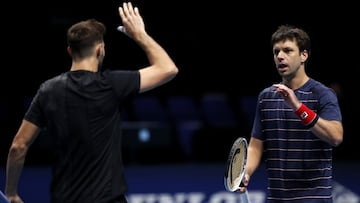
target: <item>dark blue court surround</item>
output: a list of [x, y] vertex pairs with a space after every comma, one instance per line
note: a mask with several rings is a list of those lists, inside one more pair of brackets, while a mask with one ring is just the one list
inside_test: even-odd
[[[224, 187], [223, 180], [223, 176], [225, 172], [225, 164], [180, 164], [158, 165], [131, 165], [126, 168], [126, 174], [129, 185], [129, 192], [127, 196], [130, 203], [210, 203], [239, 203], [239, 198], [237, 193], [227, 192]], [[360, 203], [360, 195], [360, 163], [349, 163], [346, 162], [334, 164], [334, 193], [335, 199], [334, 203]], [[50, 167], [26, 167], [23, 172], [19, 191], [26, 203], [49, 203], [49, 198], [48, 188], [51, 175]], [[266, 174], [263, 165], [252, 178], [252, 181], [249, 187], [249, 193], [252, 203], [264, 203], [266, 195]], [[5, 170], [2, 166], [0, 169], [0, 188], [3, 192], [5, 183]]]

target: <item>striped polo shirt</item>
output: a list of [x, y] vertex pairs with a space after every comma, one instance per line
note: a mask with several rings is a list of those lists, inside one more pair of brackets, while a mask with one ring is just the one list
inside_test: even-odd
[[[252, 131], [252, 136], [263, 141], [264, 145], [264, 153], [263, 158], [266, 164], [268, 175], [268, 202], [332, 202], [332, 146], [321, 140], [302, 124], [301, 120], [297, 117], [293, 110], [286, 105], [283, 99], [276, 91], [275, 87], [267, 87], [259, 94], [255, 119]], [[304, 104], [315, 112], [322, 118], [328, 120], [342, 120], [341, 113], [336, 94], [333, 90], [327, 87], [314, 79], [310, 78], [302, 87], [294, 91], [300, 102]]]

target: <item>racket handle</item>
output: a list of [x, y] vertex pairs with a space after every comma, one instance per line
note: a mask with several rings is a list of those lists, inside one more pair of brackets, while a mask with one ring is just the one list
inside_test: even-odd
[[240, 203], [250, 203], [249, 196], [248, 197], [248, 193], [247, 189], [244, 193], [240, 193]]

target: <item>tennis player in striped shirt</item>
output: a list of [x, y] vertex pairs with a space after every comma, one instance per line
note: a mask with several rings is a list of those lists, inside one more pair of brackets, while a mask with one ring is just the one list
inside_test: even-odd
[[[262, 90], [258, 96], [257, 108], [248, 150], [247, 171], [245, 185], [249, 184], [250, 177], [262, 161], [265, 161], [268, 178], [268, 187], [267, 202], [315, 203], [324, 202], [329, 203], [333, 202], [332, 195], [332, 150], [342, 142], [343, 136], [342, 116], [336, 93], [330, 88], [307, 75], [305, 68], [310, 55], [311, 45], [309, 36], [303, 29], [287, 25], [280, 25], [271, 38], [273, 57], [277, 71], [281, 77], [280, 83], [272, 85]], [[244, 192], [245, 188], [241, 188], [240, 192]]]

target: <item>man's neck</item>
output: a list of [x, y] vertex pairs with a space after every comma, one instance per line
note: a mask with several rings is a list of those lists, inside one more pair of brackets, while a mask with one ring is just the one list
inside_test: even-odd
[[98, 60], [93, 58], [88, 58], [90, 59], [87, 59], [79, 61], [73, 61], [71, 67], [70, 71], [83, 70], [91, 71], [92, 72], [97, 72], [98, 70]]
[[299, 89], [301, 87], [309, 80], [309, 77], [305, 74], [301, 74], [289, 80], [283, 79], [283, 83], [287, 86], [293, 90]]

